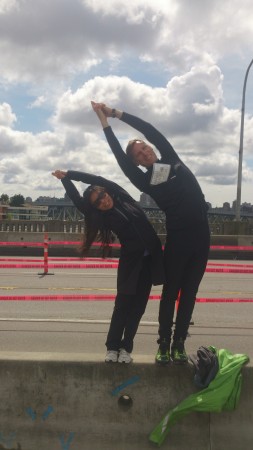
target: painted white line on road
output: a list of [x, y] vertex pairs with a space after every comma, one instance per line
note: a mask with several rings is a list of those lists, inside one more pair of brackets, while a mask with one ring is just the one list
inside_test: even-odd
[[[107, 320], [85, 319], [36, 319], [14, 318], [0, 318], [0, 322], [31, 322], [52, 323], [72, 323], [93, 324], [110, 324], [111, 320]], [[158, 326], [158, 322], [146, 321], [140, 322], [141, 327], [142, 326]]]
[[[81, 324], [106, 325], [110, 324], [110, 320], [83, 319], [40, 319], [8, 318], [0, 318], [0, 322], [6, 322], [35, 323], [52, 323]], [[223, 324], [212, 326], [208, 324], [197, 325], [193, 323], [192, 325], [194, 329], [222, 329], [245, 330], [253, 330], [253, 327], [249, 327], [232, 325], [223, 325]], [[158, 322], [152, 321], [141, 321], [139, 326], [146, 327], [154, 327], [152, 326], [158, 327]]]

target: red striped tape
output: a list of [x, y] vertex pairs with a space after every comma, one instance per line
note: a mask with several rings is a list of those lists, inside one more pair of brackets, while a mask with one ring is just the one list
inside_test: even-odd
[[[243, 251], [241, 250], [248, 251], [253, 251], [253, 246], [218, 246], [213, 245], [209, 247], [212, 250], [232, 250]], [[40, 243], [30, 242], [0, 242], [0, 245], [7, 246], [44, 246], [44, 242]], [[53, 241], [49, 240], [48, 243], [50, 245], [80, 245], [80, 241]], [[119, 247], [122, 245], [118, 244], [110, 244], [110, 247]], [[96, 246], [101, 246], [101, 243], [97, 242], [94, 242], [93, 245]]]
[[[55, 268], [62, 269], [114, 269], [118, 268], [118, 263], [97, 264], [93, 264], [89, 263], [87, 264], [47, 264], [47, 267], [51, 269]], [[234, 273], [249, 274], [253, 273], [253, 269], [225, 268], [210, 268], [206, 267], [206, 273]], [[0, 264], [0, 268], [9, 269], [15, 268], [16, 269], [30, 269], [43, 268], [45, 264], [41, 263], [35, 263], [29, 264], [23, 263], [25, 264]]]
[[210, 249], [213, 250], [247, 250], [251, 251], [253, 250], [253, 246], [216, 246], [212, 245], [214, 246], [210, 246]]
[[253, 269], [244, 269], [234, 268], [236, 269], [228, 268], [206, 268], [206, 272], [209, 273], [253, 273]]
[[[118, 258], [111, 258], [113, 259], [107, 258], [95, 258], [97, 257], [92, 258], [88, 258], [68, 257], [49, 257], [48, 260], [51, 261], [75, 261], [80, 263], [80, 261], [95, 261], [93, 262], [100, 261], [106, 263], [112, 262], [116, 263], [118, 262]], [[10, 258], [0, 258], [0, 261], [4, 262], [8, 261], [12, 262], [15, 261], [20, 262], [39, 263], [43, 261], [43, 259], [37, 258], [36, 259], [28, 258], [17, 257], [17, 258], [12, 257]]]
[[[76, 269], [84, 268], [89, 269], [113, 269], [118, 268], [118, 264], [92, 264], [88, 263], [90, 264], [46, 264], [48, 268], [59, 268], [63, 269], [67, 268]], [[41, 263], [35, 264], [36, 263], [30, 264], [25, 264], [27, 263], [23, 264], [0, 264], [0, 268], [10, 269], [11, 268], [18, 268], [22, 269], [27, 268], [31, 269], [32, 268], [36, 269], [37, 268], [43, 268], [45, 264]]]
[[[108, 294], [92, 295], [80, 294], [66, 295], [62, 295], [41, 295], [9, 296], [0, 296], [0, 301], [91, 301], [89, 300], [98, 301], [111, 301], [115, 300], [115, 295]], [[197, 298], [195, 302], [202, 303], [253, 303], [253, 298]], [[160, 295], [151, 295], [148, 300], [160, 300]]]
[[44, 242], [40, 243], [32, 242], [4, 242], [2, 241], [1, 240], [0, 245], [5, 246], [23, 246], [27, 247], [28, 246], [38, 246], [42, 247], [44, 246]]
[[240, 264], [236, 263], [238, 264], [232, 263], [224, 263], [208, 262], [207, 266], [218, 266], [235, 267], [248, 267], [253, 268], [253, 264], [243, 264], [245, 263]]
[[[80, 263], [81, 260], [84, 264], [87, 261], [102, 262], [105, 264], [112, 262], [112, 263], [116, 263], [118, 262], [118, 258], [111, 258], [87, 257], [83, 258], [75, 257], [49, 257], [48, 260], [51, 261], [75, 261]], [[2, 262], [18, 262], [22, 263], [26, 262], [31, 263], [35, 263], [39, 264], [43, 262], [43, 259], [35, 258], [37, 259], [17, 257], [17, 258], [12, 257], [10, 258], [0, 258], [1, 263]], [[208, 262], [207, 267], [210, 266], [225, 267], [252, 268], [253, 270], [253, 264], [247, 264], [241, 263], [243, 264], [233, 263], [226, 263]]]

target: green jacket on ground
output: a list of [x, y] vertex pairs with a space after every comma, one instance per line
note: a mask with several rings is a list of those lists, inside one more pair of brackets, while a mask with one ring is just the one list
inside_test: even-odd
[[158, 425], [154, 429], [149, 436], [149, 440], [159, 446], [163, 443], [172, 426], [181, 418], [192, 411], [205, 412], [219, 412], [227, 410], [234, 410], [238, 403], [241, 391], [242, 380], [241, 367], [249, 361], [249, 357], [245, 354], [231, 354], [228, 350], [224, 349], [218, 350], [212, 347], [217, 354], [219, 365], [219, 370], [215, 377], [206, 388], [191, 395], [184, 400], [166, 414]]

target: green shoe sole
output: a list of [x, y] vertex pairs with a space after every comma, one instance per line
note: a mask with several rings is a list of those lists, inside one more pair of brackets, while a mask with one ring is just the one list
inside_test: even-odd
[[187, 364], [188, 362], [188, 358], [186, 354], [181, 354], [177, 353], [176, 355], [173, 355], [173, 351], [171, 357], [173, 363], [176, 364]]
[[170, 357], [169, 352], [166, 352], [166, 354], [161, 354], [159, 350], [155, 358], [155, 362], [160, 365], [166, 365], [170, 363]]
[[175, 364], [180, 365], [184, 365], [188, 363], [188, 359], [180, 359], [182, 360], [178, 359], [172, 359], [172, 362]]

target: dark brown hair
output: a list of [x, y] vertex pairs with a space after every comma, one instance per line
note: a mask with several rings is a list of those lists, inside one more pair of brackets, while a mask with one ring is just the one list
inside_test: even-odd
[[133, 147], [136, 142], [145, 142], [141, 139], [136, 139], [138, 138], [134, 139], [133, 139], [128, 142], [126, 149], [126, 153], [133, 162], [134, 160], [133, 151]]
[[91, 247], [96, 238], [101, 243], [102, 257], [105, 258], [108, 254], [110, 250], [110, 245], [113, 241], [113, 235], [112, 231], [108, 225], [104, 213], [91, 205], [90, 200], [91, 193], [95, 191], [100, 192], [104, 190], [105, 191], [104, 187], [90, 185], [83, 193], [83, 198], [86, 204], [84, 216], [84, 221], [85, 225], [84, 230], [84, 236], [83, 241], [80, 248], [80, 253], [82, 257], [86, 257]]

